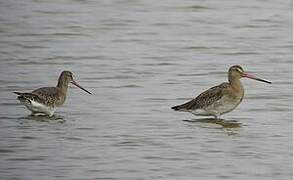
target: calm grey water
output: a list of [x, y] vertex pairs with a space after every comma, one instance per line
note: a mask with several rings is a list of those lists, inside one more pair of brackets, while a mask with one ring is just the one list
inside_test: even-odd
[[[292, 73], [293, 63], [293, 3], [289, 0], [208, 1], [178, 0], [159, 1], [155, 0], [101, 0], [97, 1], [83, 0], [16, 0], [12, 1], [0, 0], [0, 179], [42, 180], [53, 179], [68, 180], [117, 179], [169, 179], [293, 179], [293, 173], [293, 92]], [[246, 92], [244, 101], [236, 110], [223, 116], [223, 122], [219, 123], [201, 120], [190, 114], [171, 111], [170, 107], [182, 103], [208, 88], [226, 81], [227, 69], [234, 64], [241, 64], [247, 71], [274, 82], [270, 85], [250, 80], [243, 80]], [[54, 118], [31, 118], [28, 111], [18, 103], [12, 91], [29, 91], [42, 86], [55, 85], [60, 72], [65, 69], [73, 72], [77, 81], [93, 93], [92, 97], [77, 88], [71, 88], [66, 104], [58, 109]]]

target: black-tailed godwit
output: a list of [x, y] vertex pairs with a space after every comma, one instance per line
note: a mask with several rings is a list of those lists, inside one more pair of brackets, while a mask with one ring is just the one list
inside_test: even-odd
[[63, 71], [59, 77], [57, 86], [55, 87], [45, 87], [39, 88], [29, 93], [25, 93], [15, 92], [14, 93], [18, 95], [18, 99], [22, 104], [26, 106], [26, 108], [32, 112], [32, 115], [46, 115], [51, 116], [54, 114], [56, 107], [60, 106], [65, 103], [69, 83], [71, 83], [88, 93], [91, 94], [91, 93], [82, 87], [75, 81], [74, 81], [72, 73], [69, 71]]
[[217, 86], [211, 88], [205, 91], [199, 95], [195, 98], [181, 105], [175, 106], [171, 108], [176, 111], [180, 111], [189, 112], [195, 115], [208, 116], [214, 116], [217, 120], [220, 115], [227, 113], [231, 111], [237, 107], [241, 102], [243, 98], [244, 94], [244, 89], [240, 79], [244, 77], [264, 82], [271, 84], [271, 82], [258, 78], [252, 75], [245, 72], [242, 67], [238, 65], [233, 65], [235, 66], [230, 67], [228, 73], [228, 82], [223, 83]]

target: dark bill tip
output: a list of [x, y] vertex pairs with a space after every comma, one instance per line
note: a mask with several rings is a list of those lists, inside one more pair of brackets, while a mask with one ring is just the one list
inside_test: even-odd
[[74, 81], [70, 82], [76, 86], [89, 94], [93, 94], [87, 90]]

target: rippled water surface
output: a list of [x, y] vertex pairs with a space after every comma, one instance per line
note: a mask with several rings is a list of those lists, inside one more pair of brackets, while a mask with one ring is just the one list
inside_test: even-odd
[[[288, 0], [209, 1], [177, 0], [160, 1], [154, 0], [42, 0], [12, 1], [0, 0], [0, 179], [40, 180], [55, 179], [87, 180], [96, 179], [225, 179], [289, 179], [293, 177], [293, 102], [292, 83], [293, 71], [293, 2]], [[223, 116], [221, 121], [199, 118], [187, 113], [173, 112], [170, 107], [184, 102], [210, 87], [227, 80], [227, 69], [234, 64], [241, 64], [248, 71], [273, 82], [272, 86], [243, 78], [245, 89], [245, 98], [239, 107], [232, 112]], [[92, 97], [76, 88], [71, 88], [65, 105], [59, 108], [53, 118], [37, 118], [29, 117], [29, 112], [17, 101], [13, 91], [29, 91], [42, 86], [55, 85], [60, 72], [65, 69], [73, 72], [77, 81], [93, 93]]]

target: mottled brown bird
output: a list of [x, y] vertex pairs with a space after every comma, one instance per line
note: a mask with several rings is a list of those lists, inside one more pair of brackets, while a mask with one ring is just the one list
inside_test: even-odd
[[29, 93], [25, 93], [15, 92], [14, 93], [18, 95], [18, 99], [21, 103], [22, 104], [26, 106], [26, 108], [32, 112], [32, 115], [46, 115], [51, 116], [54, 114], [56, 107], [60, 106], [65, 103], [69, 83], [71, 83], [88, 93], [91, 94], [91, 93], [82, 87], [76, 82], [74, 81], [72, 73], [69, 71], [63, 71], [59, 77], [57, 86], [55, 87], [45, 87], [39, 88]]
[[244, 77], [264, 82], [271, 84], [271, 82], [258, 78], [252, 75], [245, 72], [242, 67], [238, 65], [233, 65], [235, 66], [230, 67], [228, 73], [228, 82], [223, 83], [217, 86], [211, 88], [205, 91], [199, 95], [195, 98], [181, 105], [175, 106], [171, 108], [176, 111], [180, 111], [189, 112], [195, 115], [206, 116], [214, 116], [217, 120], [220, 115], [227, 113], [231, 111], [237, 107], [241, 102], [243, 98], [244, 94], [244, 89], [240, 80], [240, 79]]

